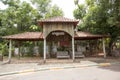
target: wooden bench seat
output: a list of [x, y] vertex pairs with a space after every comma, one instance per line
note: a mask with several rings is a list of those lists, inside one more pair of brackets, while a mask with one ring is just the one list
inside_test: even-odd
[[70, 58], [70, 56], [67, 51], [58, 51], [57, 54], [57, 56], [55, 57], [60, 58]]
[[75, 52], [75, 58], [84, 58], [85, 57], [83, 53], [79, 51], [80, 52]]

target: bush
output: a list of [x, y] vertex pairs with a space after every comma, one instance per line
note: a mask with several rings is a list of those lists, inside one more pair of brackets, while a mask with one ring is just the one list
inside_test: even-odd
[[3, 43], [0, 43], [0, 55], [2, 55], [2, 56], [8, 53], [8, 49], [7, 44]]

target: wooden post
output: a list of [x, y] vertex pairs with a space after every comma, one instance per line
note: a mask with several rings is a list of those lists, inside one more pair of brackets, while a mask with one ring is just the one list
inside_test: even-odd
[[102, 40], [103, 44], [103, 48], [104, 58], [106, 58], [106, 53], [105, 46], [104, 37]]
[[21, 55], [20, 48], [20, 41], [18, 41], [18, 57], [19, 55], [18, 59], [20, 59], [20, 53]]
[[46, 63], [46, 38], [44, 38], [44, 63]]
[[74, 43], [74, 37], [72, 37], [72, 58], [74, 63], [75, 58], [75, 54]]
[[12, 52], [12, 40], [10, 40], [9, 43], [9, 55], [8, 59], [9, 63], [11, 62], [11, 58]]

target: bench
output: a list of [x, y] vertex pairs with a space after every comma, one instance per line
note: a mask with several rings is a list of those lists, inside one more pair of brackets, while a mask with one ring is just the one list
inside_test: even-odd
[[79, 51], [80, 52], [75, 52], [75, 58], [84, 58], [85, 57], [83, 53]]
[[60, 58], [70, 58], [70, 56], [67, 51], [58, 51], [57, 54], [57, 56], [55, 57]]

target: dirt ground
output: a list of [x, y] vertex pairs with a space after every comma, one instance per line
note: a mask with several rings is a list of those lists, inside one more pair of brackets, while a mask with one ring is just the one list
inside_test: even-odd
[[[79, 58], [75, 59], [74, 63], [80, 63], [82, 61], [90, 61], [98, 63], [101, 63], [104, 62], [102, 63], [107, 62], [120, 62], [120, 58], [110, 57], [105, 58], [101, 57], [86, 57], [84, 58]], [[37, 57], [21, 57], [20, 59], [17, 57], [12, 57], [11, 64], [16, 64], [29, 63], [42, 63], [43, 62], [43, 58]], [[59, 63], [73, 63], [73, 60], [71, 59], [63, 59], [49, 58], [50, 59], [46, 59], [46, 64], [47, 64], [56, 63], [54, 64]], [[3, 60], [5, 61], [9, 58], [6, 57], [4, 57]]]

